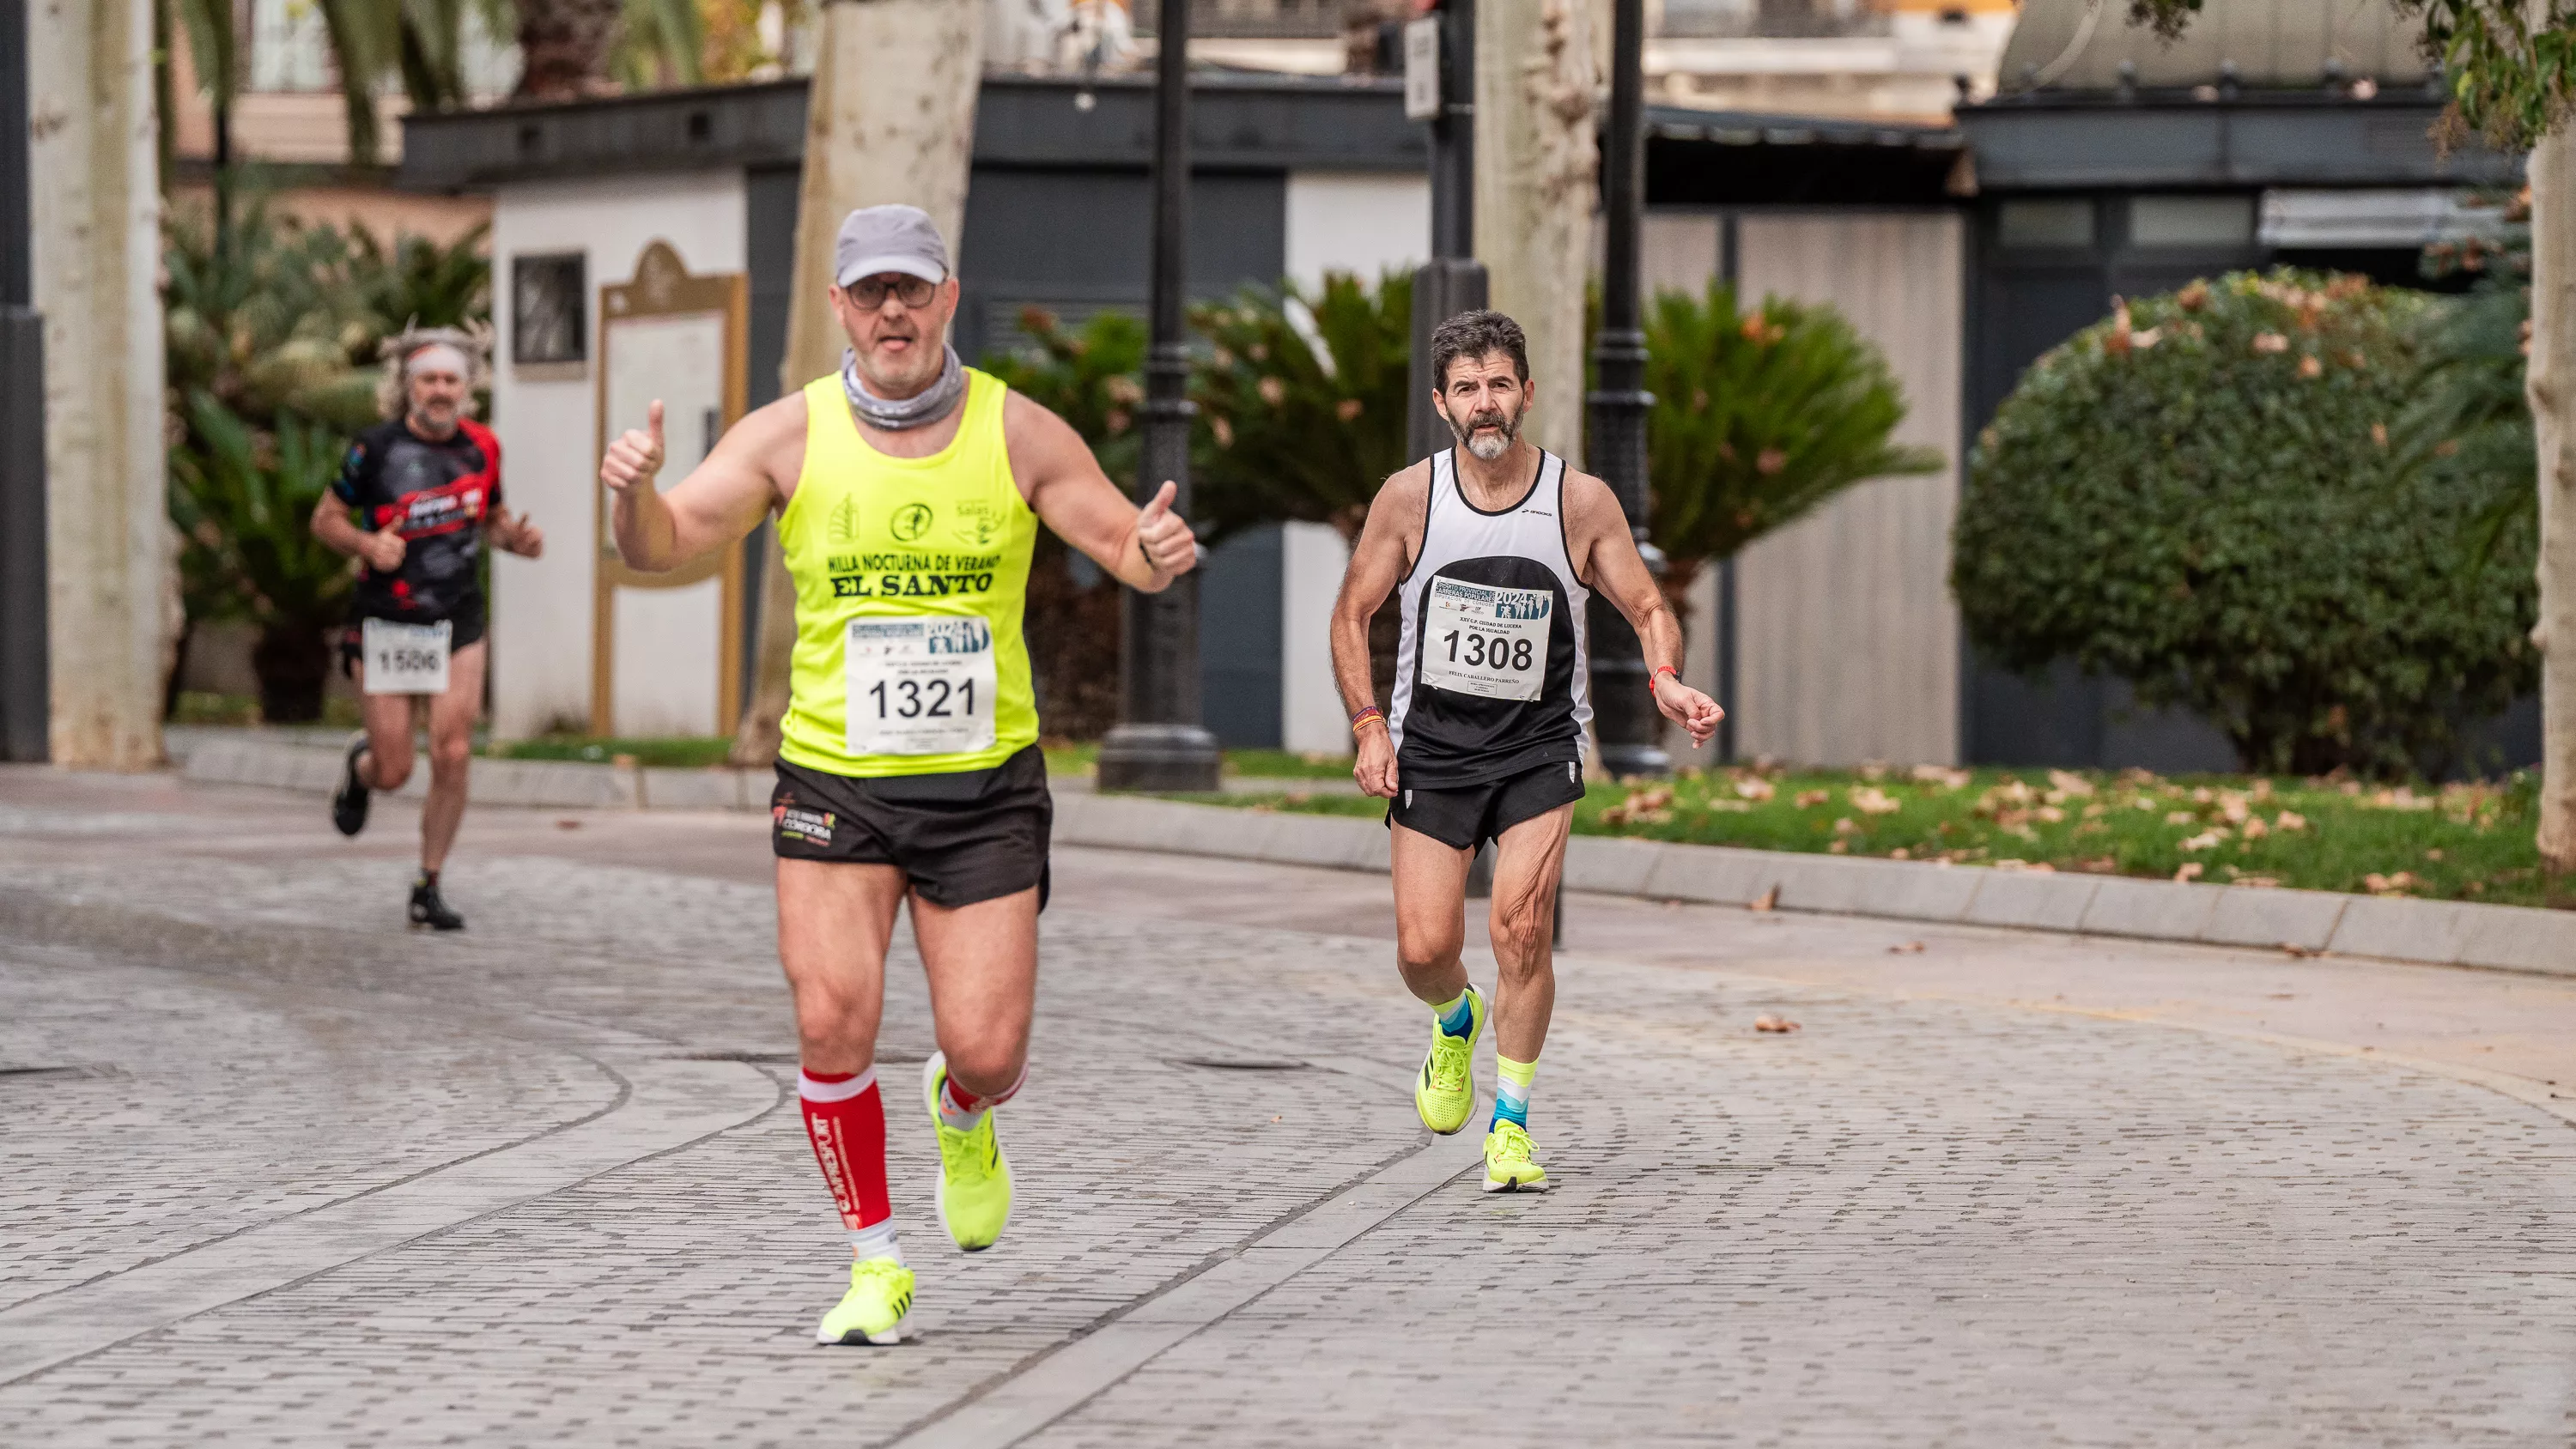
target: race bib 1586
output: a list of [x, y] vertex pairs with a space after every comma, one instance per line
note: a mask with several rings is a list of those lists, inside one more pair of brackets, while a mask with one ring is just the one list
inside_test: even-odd
[[1431, 580], [1421, 654], [1421, 679], [1425, 684], [1459, 693], [1501, 700], [1530, 701], [1540, 698], [1545, 677], [1554, 599], [1550, 591], [1479, 584], [1437, 577]]
[[361, 623], [361, 641], [364, 670], [364, 692], [371, 694], [443, 694], [449, 687], [452, 623], [444, 620], [431, 624], [408, 624], [369, 617]]
[[989, 748], [997, 738], [993, 714], [999, 676], [989, 622], [972, 616], [863, 617], [850, 621], [845, 637], [847, 749], [854, 755], [917, 755], [971, 753]]

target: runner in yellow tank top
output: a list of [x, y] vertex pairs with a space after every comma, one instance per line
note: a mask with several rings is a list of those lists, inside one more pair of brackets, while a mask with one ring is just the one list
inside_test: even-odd
[[1024, 1077], [1051, 815], [1021, 619], [1037, 525], [1043, 524], [1130, 587], [1156, 592], [1193, 566], [1197, 548], [1188, 524], [1170, 512], [1171, 483], [1140, 511], [1120, 493], [1064, 420], [960, 362], [942, 341], [959, 299], [945, 244], [924, 212], [884, 205], [851, 213], [837, 240], [830, 303], [851, 345], [843, 368], [743, 418], [684, 481], [660, 491], [662, 404], [610, 446], [602, 466], [619, 553], [630, 568], [663, 572], [740, 541], [773, 509], [797, 600], [797, 636], [772, 809], [782, 955], [801, 1037], [799, 1093], [810, 1139], [854, 1247], [849, 1290], [817, 1330], [824, 1343], [897, 1342], [906, 1332], [915, 1279], [896, 1244], [885, 1174], [883, 1109], [873, 1064], [886, 954], [897, 912], [908, 904], [931, 990], [940, 1050], [924, 1068], [923, 1091], [943, 1162], [937, 1200], [947, 1232], [967, 1252], [991, 1246], [1007, 1223], [1013, 1186], [991, 1117]]

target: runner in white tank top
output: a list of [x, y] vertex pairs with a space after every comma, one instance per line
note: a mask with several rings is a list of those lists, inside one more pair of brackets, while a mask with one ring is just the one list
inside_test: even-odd
[[[1590, 718], [1586, 608], [1596, 592], [1626, 616], [1642, 642], [1657, 707], [1701, 743], [1712, 735], [1723, 711], [1678, 679], [1681, 636], [1609, 487], [1518, 437], [1530, 400], [1523, 331], [1503, 314], [1478, 310], [1443, 322], [1431, 339], [1436, 405], [1458, 444], [1389, 478], [1373, 504], [1335, 607], [1331, 633], [1336, 679], [1352, 718], [1361, 788], [1389, 801], [1400, 969], [1410, 990], [1435, 1010], [1434, 1037], [1414, 1093], [1423, 1124], [1444, 1135], [1462, 1129], [1474, 1109], [1473, 1052], [1489, 1011], [1461, 963], [1465, 877], [1476, 850], [1489, 838], [1497, 844], [1489, 931], [1500, 974], [1494, 1001], [1498, 1081], [1486, 1144], [1485, 1191], [1546, 1189], [1527, 1131], [1528, 1098], [1553, 1006], [1552, 911], [1573, 804], [1582, 797], [1583, 728]], [[1402, 629], [1389, 717], [1373, 701], [1367, 625], [1390, 592], [1400, 591]]]

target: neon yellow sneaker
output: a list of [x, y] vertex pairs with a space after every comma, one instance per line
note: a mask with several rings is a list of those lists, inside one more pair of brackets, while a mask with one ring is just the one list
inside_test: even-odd
[[1485, 998], [1471, 986], [1466, 993], [1471, 1016], [1470, 1031], [1462, 1037], [1448, 1035], [1435, 1020], [1433, 1041], [1416, 1084], [1415, 1096], [1418, 1114], [1426, 1127], [1436, 1134], [1450, 1135], [1460, 1131], [1474, 1111], [1475, 1095], [1472, 1064], [1475, 1047], [1489, 1013]]
[[1486, 1192], [1547, 1191], [1549, 1184], [1545, 1171], [1532, 1159], [1533, 1145], [1525, 1129], [1509, 1120], [1497, 1120], [1490, 1130], [1483, 1150], [1487, 1166], [1481, 1189]]
[[924, 1067], [924, 1099], [938, 1138], [942, 1171], [935, 1198], [943, 1223], [960, 1248], [971, 1253], [991, 1246], [1006, 1228], [1012, 1204], [1012, 1179], [1007, 1159], [999, 1146], [992, 1113], [989, 1109], [974, 1130], [960, 1131], [949, 1127], [939, 1118], [938, 1099], [946, 1078], [945, 1053], [934, 1053]]
[[908, 1328], [908, 1311], [914, 1296], [915, 1274], [893, 1257], [877, 1257], [852, 1264], [851, 1285], [841, 1302], [822, 1319], [817, 1332], [817, 1342], [828, 1345], [864, 1343], [883, 1346], [901, 1342]]

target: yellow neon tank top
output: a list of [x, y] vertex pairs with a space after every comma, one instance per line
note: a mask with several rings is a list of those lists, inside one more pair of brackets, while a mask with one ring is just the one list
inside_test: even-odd
[[781, 758], [806, 768], [854, 778], [964, 772], [995, 766], [1036, 740], [1038, 724], [1022, 622], [1037, 522], [1011, 475], [1003, 428], [1004, 383], [970, 367], [962, 420], [949, 446], [919, 460], [889, 456], [868, 445], [858, 432], [836, 373], [807, 384], [808, 430], [803, 469], [778, 529], [798, 602], [790, 703], [782, 724]]

